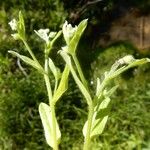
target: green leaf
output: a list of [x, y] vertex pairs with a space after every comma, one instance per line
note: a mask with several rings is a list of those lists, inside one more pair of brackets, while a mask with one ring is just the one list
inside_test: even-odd
[[60, 72], [59, 68], [57, 68], [52, 60], [52, 59], [49, 58], [49, 67], [53, 74], [55, 78], [55, 80], [59, 80], [60, 76]]
[[110, 99], [109, 97], [106, 97], [101, 103], [99, 107], [97, 108], [96, 113], [96, 119], [102, 118], [109, 114], [111, 108]]
[[69, 49], [69, 53], [72, 54], [74, 54], [76, 50], [78, 44], [82, 34], [83, 34], [84, 31], [87, 25], [87, 19], [86, 19], [82, 21], [81, 21], [79, 25], [78, 26], [77, 30], [74, 35], [69, 44], [69, 48], [67, 49]]
[[106, 97], [110, 97], [116, 90], [118, 87], [118, 85], [116, 85], [110, 89], [106, 91], [105, 95]]
[[[106, 116], [102, 119], [99, 119], [95, 120], [94, 125], [92, 127], [92, 132], [91, 130], [90, 138], [92, 138], [94, 136], [102, 134], [103, 131], [107, 122], [108, 118], [108, 116]], [[85, 135], [86, 137], [87, 128], [87, 120], [84, 126], [82, 131], [85, 138]]]
[[121, 74], [122, 73], [130, 68], [131, 68], [141, 65], [145, 64], [149, 62], [150, 62], [150, 59], [146, 58], [142, 58], [144, 59], [135, 59], [128, 63], [128, 65], [125, 65], [120, 68], [119, 69], [115, 71], [110, 73], [108, 79], [109, 77], [109, 80], [114, 78]]
[[129, 67], [134, 67], [140, 65], [146, 64], [146, 63], [150, 62], [150, 59], [148, 58], [144, 58], [142, 59], [138, 59], [133, 62], [129, 64]]
[[108, 115], [102, 118], [103, 119], [99, 118], [101, 119], [96, 119], [93, 126], [92, 131], [90, 137], [91, 135], [91, 138], [94, 136], [102, 134], [102, 132], [103, 132], [106, 125], [108, 119]]
[[24, 39], [25, 37], [25, 28], [23, 15], [22, 14], [20, 10], [19, 14], [19, 18], [18, 27], [18, 32], [20, 36]]
[[106, 97], [102, 102], [99, 107], [98, 110], [97, 112], [96, 110], [96, 114], [92, 125], [91, 137], [95, 136], [96, 135], [100, 135], [103, 131], [107, 122], [108, 117], [111, 107], [110, 102], [110, 98], [108, 97]]
[[[96, 96], [99, 98], [101, 95], [102, 90], [107, 84], [111, 80], [118, 76], [122, 73], [131, 68], [141, 65], [145, 64], [149, 62], [150, 62], [150, 59], [146, 58], [140, 59], [134, 59], [134, 58], [130, 56], [130, 58], [128, 55], [124, 57], [115, 62], [112, 66], [110, 71], [106, 73], [105, 72], [105, 77], [100, 86], [98, 87], [100, 88], [97, 88]], [[121, 66], [119, 69], [120, 64]], [[126, 59], [127, 57], [127, 61]], [[120, 63], [121, 61], [121, 65]], [[129, 58], [131, 59], [128, 59]]]
[[53, 45], [58, 38], [59, 38], [62, 33], [62, 31], [59, 31], [56, 35], [51, 42], [51, 46], [53, 46]]
[[62, 75], [58, 88], [54, 94], [52, 101], [54, 103], [56, 103], [66, 90], [67, 90], [68, 86], [68, 82], [69, 70], [68, 66], [66, 66], [62, 74]]
[[109, 104], [108, 107], [101, 109], [97, 112], [96, 119], [100, 119], [103, 118], [109, 114], [111, 109], [111, 104]]
[[56, 67], [52, 60], [49, 58], [49, 67], [54, 76], [55, 80], [55, 86], [54, 91], [55, 93], [58, 85], [58, 82], [61, 76], [61, 74], [60, 69]]
[[[53, 131], [52, 122], [52, 115], [50, 107], [46, 104], [44, 103], [40, 103], [39, 107], [39, 111], [43, 126], [44, 127], [45, 137], [48, 144], [50, 146], [53, 148], [54, 148], [54, 144], [53, 137], [52, 132], [53, 134], [52, 129]], [[56, 124], [56, 134], [57, 142], [60, 143], [61, 133], [59, 129], [59, 127], [57, 121], [58, 120], [55, 120]]]
[[98, 94], [98, 92], [101, 87], [99, 86], [101, 86], [100, 81], [99, 77], [98, 79], [97, 77], [97, 81], [96, 92], [96, 97]]
[[[90, 136], [92, 138], [94, 136], [102, 134], [103, 131], [107, 122], [109, 113], [111, 108], [110, 102], [110, 98], [108, 97], [106, 97], [105, 100], [102, 101], [102, 102], [99, 107], [95, 109], [95, 112], [93, 116], [92, 123], [91, 131]], [[83, 133], [84, 137], [86, 136], [87, 128], [87, 120], [83, 128]]]
[[36, 69], [40, 72], [44, 74], [45, 73], [42, 67], [36, 62], [28, 57], [24, 56], [25, 55], [20, 55], [20, 54], [14, 51], [7, 51], [10, 53], [15, 56], [16, 56], [29, 65], [30, 65]]

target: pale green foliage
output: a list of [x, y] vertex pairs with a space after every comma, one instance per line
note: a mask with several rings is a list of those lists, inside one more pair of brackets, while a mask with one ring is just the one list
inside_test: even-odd
[[42, 68], [40, 64], [33, 60], [28, 57], [24, 56], [25, 55], [20, 55], [20, 54], [14, 51], [7, 51], [10, 53], [15, 56], [16, 56], [29, 65], [33, 67], [39, 71], [39, 72], [44, 74], [45, 72], [43, 68]]
[[[50, 105], [49, 107], [48, 105], [44, 103], [40, 103], [39, 107], [39, 111], [42, 122], [44, 128], [46, 141], [47, 141], [48, 145], [52, 147], [52, 148], [54, 147], [53, 134], [52, 129], [53, 131], [52, 120], [53, 122], [52, 118], [51, 120], [52, 116]], [[56, 118], [55, 119], [56, 129], [56, 133], [57, 143], [59, 143], [60, 142], [61, 134]]]
[[[109, 72], [105, 72], [103, 81], [100, 84], [100, 79], [97, 79], [96, 97], [93, 99], [95, 100], [94, 103], [95, 109], [94, 107], [94, 112], [92, 120], [92, 124], [90, 136], [92, 137], [95, 135], [100, 135], [103, 131], [107, 121], [111, 106], [110, 104], [111, 100], [110, 97], [114, 92], [117, 88], [117, 86], [112, 87], [114, 88], [108, 89], [107, 90], [107, 86], [111, 81], [113, 79], [128, 69], [132, 67], [138, 66], [144, 64], [148, 62], [150, 62], [150, 59], [146, 58], [142, 59], [134, 59], [133, 56], [129, 55], [128, 55], [124, 57], [115, 62], [112, 66]], [[86, 136], [87, 126], [87, 122], [86, 122], [83, 129], [83, 135]], [[120, 63], [121, 62], [123, 63]]]
[[68, 87], [68, 82], [69, 68], [66, 66], [62, 74], [60, 82], [58, 87], [55, 93], [54, 94], [52, 101], [54, 103], [56, 103], [67, 89]]
[[[72, 52], [70, 57], [66, 50], [62, 50], [60, 53], [63, 58], [69, 67], [70, 70], [74, 78], [74, 79], [82, 93], [86, 100], [89, 107], [89, 109], [93, 109], [91, 121], [90, 123], [91, 125], [90, 130], [88, 124], [88, 123], [90, 120], [89, 117], [85, 124], [83, 128], [83, 134], [85, 138], [85, 140], [89, 134], [89, 138], [90, 140], [93, 136], [100, 135], [103, 131], [107, 122], [109, 114], [111, 109], [111, 105], [110, 103], [111, 101], [110, 96], [114, 93], [118, 86], [115, 86], [109, 89], [107, 89], [107, 85], [116, 77], [118, 76], [125, 71], [130, 68], [144, 64], [148, 62], [150, 62], [150, 59], [146, 58], [142, 59], [134, 59], [132, 55], [128, 55], [120, 59], [113, 64], [110, 70], [104, 73], [104, 76], [102, 82], [98, 77], [97, 80], [96, 94], [93, 99], [92, 101], [92, 95], [91, 97], [90, 93], [86, 87], [86, 86], [81, 80], [78, 76], [75, 70], [73, 65], [71, 56], [75, 56], [74, 55], [75, 51], [74, 51], [73, 55]], [[78, 70], [78, 68], [76, 69], [80, 72], [82, 70]], [[85, 149], [87, 149], [87, 147], [89, 146], [85, 146]], [[73, 62], [78, 66], [75, 61]], [[87, 144], [88, 145], [89, 144], [89, 140]]]
[[[25, 38], [25, 29], [23, 17], [20, 11], [18, 21], [13, 20], [9, 23], [11, 26], [12, 30], [17, 31], [13, 35], [14, 38], [20, 40], [24, 43], [26, 48], [30, 54], [32, 58], [27, 57], [19, 54], [13, 51], [8, 52], [18, 57], [26, 63], [30, 65], [36, 69], [43, 74], [45, 81], [46, 86], [49, 100], [49, 105], [44, 103], [40, 103], [39, 107], [39, 111], [42, 122], [44, 129], [45, 137], [47, 142], [53, 149], [58, 150], [58, 144], [60, 143], [61, 133], [57, 121], [55, 113], [55, 107], [56, 103], [61, 97], [68, 88], [68, 81], [69, 73], [70, 71], [74, 79], [85, 99], [87, 103], [89, 110], [88, 114], [88, 118], [84, 125], [83, 129], [83, 133], [85, 140], [84, 146], [84, 150], [90, 149], [89, 148], [91, 138], [102, 133], [106, 125], [111, 108], [111, 95], [114, 93], [118, 86], [108, 87], [109, 83], [115, 78], [130, 68], [137, 66], [142, 65], [150, 61], [150, 59], [146, 58], [142, 59], [135, 59], [132, 55], [128, 55], [120, 59], [113, 64], [110, 70], [105, 72], [103, 77], [100, 81], [100, 78], [97, 78], [97, 84], [94, 97], [90, 92], [88, 84], [84, 76], [79, 62], [76, 56], [76, 52], [79, 41], [87, 25], [87, 19], [80, 22], [78, 26], [72, 27], [72, 25], [67, 23], [67, 20], [64, 24], [62, 30], [57, 33], [55, 32], [49, 32], [49, 29], [41, 29], [34, 32], [44, 41], [45, 51], [44, 49], [45, 63], [43, 68], [34, 55], [32, 51], [28, 45]], [[62, 32], [64, 37], [66, 44], [59, 52], [66, 64], [63, 72], [61, 73], [59, 68], [55, 64], [52, 59], [48, 58], [50, 53], [53, 45], [59, 37]], [[52, 73], [55, 79], [55, 86], [53, 90], [51, 87], [49, 76], [50, 71]]]
[[[45, 62], [44, 67], [42, 67], [36, 58], [26, 41], [25, 36], [25, 29], [23, 17], [20, 11], [19, 16], [19, 20], [17, 21], [13, 19], [10, 23], [11, 29], [17, 33], [12, 34], [14, 38], [23, 42], [26, 48], [30, 54], [32, 58], [32, 59], [26, 56], [20, 55], [19, 53], [12, 51], [8, 52], [16, 56], [26, 63], [30, 65], [36, 69], [43, 74], [44, 77], [47, 90], [49, 99], [49, 106], [46, 104], [42, 103], [39, 105], [39, 109], [40, 115], [44, 129], [45, 135], [47, 142], [52, 148], [57, 150], [58, 149], [58, 145], [60, 142], [61, 135], [57, 121], [55, 114], [55, 105], [65, 91], [67, 90], [68, 86], [68, 80], [69, 70], [67, 66], [65, 68], [62, 74], [61, 74], [60, 70], [56, 67], [53, 61], [49, 58], [49, 54], [55, 41], [58, 39], [61, 34], [61, 31], [57, 33], [55, 32], [50, 32], [49, 34], [49, 29], [41, 29], [37, 31], [35, 31], [38, 36], [44, 41], [45, 48], [44, 52], [45, 56]], [[55, 87], [52, 94], [51, 87], [51, 86], [49, 78], [49, 71], [51, 71], [54, 76], [55, 80]], [[59, 81], [60, 77], [61, 79], [59, 83]], [[17, 34], [17, 38], [15, 36], [16, 36]]]
[[77, 52], [76, 51], [77, 47], [80, 39], [87, 25], [87, 21], [89, 20], [86, 19], [82, 21], [81, 21], [77, 28], [77, 29], [69, 44], [68, 46], [70, 51], [68, 52], [73, 55]]

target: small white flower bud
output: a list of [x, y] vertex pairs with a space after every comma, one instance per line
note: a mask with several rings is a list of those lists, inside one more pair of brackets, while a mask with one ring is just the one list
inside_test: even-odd
[[12, 30], [16, 31], [17, 29], [17, 23], [16, 19], [11, 20], [8, 24], [10, 25], [10, 26]]
[[16, 34], [11, 34], [12, 37], [16, 40], [17, 40], [21, 39], [18, 33], [14, 33]]
[[48, 36], [49, 30], [50, 29], [42, 29], [38, 30], [37, 34], [44, 40], [47, 42], [48, 42], [49, 38]]
[[49, 29], [39, 29], [38, 31], [34, 30], [37, 35], [45, 41], [46, 41], [47, 45], [49, 42], [49, 38], [54, 38], [56, 34], [56, 32], [50, 32], [49, 34]]
[[68, 45], [70, 41], [74, 34], [77, 30], [77, 26], [73, 27], [72, 26], [70, 23], [69, 25], [67, 21], [65, 21], [65, 22], [62, 29], [63, 30], [63, 34], [66, 42]]

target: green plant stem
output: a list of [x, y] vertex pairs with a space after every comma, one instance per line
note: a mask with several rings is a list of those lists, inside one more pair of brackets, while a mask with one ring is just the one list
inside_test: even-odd
[[35, 62], [36, 62], [41, 66], [37, 59], [36, 58], [34, 54], [25, 40], [23, 40], [23, 42], [29, 53]]
[[58, 146], [56, 134], [56, 117], [55, 110], [55, 106], [56, 105], [52, 104], [49, 106], [51, 107], [52, 119], [52, 130], [53, 128], [52, 133], [53, 137], [54, 145], [53, 149], [56, 150], [58, 150]]
[[88, 86], [87, 82], [85, 78], [82, 70], [79, 62], [76, 56], [76, 54], [72, 55], [72, 56], [78, 71], [80, 77], [82, 82], [88, 91]]
[[86, 134], [85, 139], [83, 150], [89, 150], [90, 148], [90, 142], [91, 138], [90, 137], [92, 125], [92, 121], [94, 113], [94, 107], [92, 104], [90, 107], [89, 105], [88, 119], [87, 130]]
[[49, 102], [49, 105], [51, 100], [52, 100], [52, 92], [50, 82], [48, 75], [48, 59], [45, 59], [45, 70], [46, 74], [44, 74], [44, 77], [47, 90], [48, 94]]
[[49, 99], [49, 104], [51, 99], [52, 101], [52, 94], [50, 82], [49, 78], [47, 74], [44, 74], [45, 83], [47, 88], [48, 95]]

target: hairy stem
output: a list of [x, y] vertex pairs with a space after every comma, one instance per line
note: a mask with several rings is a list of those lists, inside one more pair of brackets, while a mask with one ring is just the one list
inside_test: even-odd
[[56, 118], [55, 109], [55, 105], [51, 104], [50, 108], [51, 106], [52, 120], [52, 133], [53, 137], [54, 145], [53, 149], [56, 150], [58, 150], [58, 146], [56, 132]]
[[72, 56], [74, 61], [77, 68], [77, 70], [79, 74], [80, 78], [82, 82], [88, 91], [88, 87], [87, 82], [85, 78], [82, 70], [79, 62], [75, 54], [73, 55]]
[[25, 40], [23, 40], [23, 42], [26, 48], [31, 56], [35, 62], [37, 62], [40, 66], [40, 63], [39, 63], [31, 49]]
[[92, 125], [92, 121], [94, 113], [94, 107], [92, 104], [90, 107], [89, 105], [88, 119], [87, 130], [85, 138], [83, 150], [89, 150], [90, 148], [90, 144], [91, 138], [90, 137]]
[[48, 75], [48, 59], [45, 59], [45, 70], [46, 74], [44, 74], [44, 77], [47, 90], [48, 94], [49, 102], [49, 105], [51, 100], [52, 100], [52, 92], [50, 82]]

